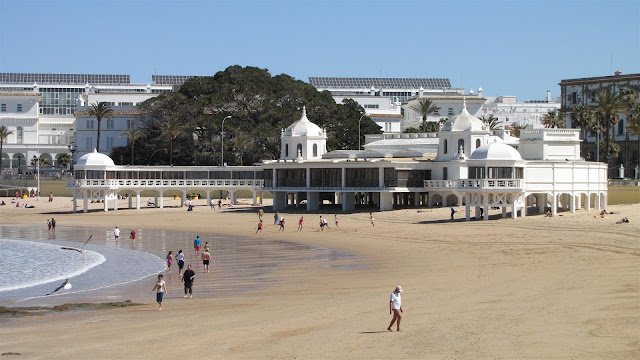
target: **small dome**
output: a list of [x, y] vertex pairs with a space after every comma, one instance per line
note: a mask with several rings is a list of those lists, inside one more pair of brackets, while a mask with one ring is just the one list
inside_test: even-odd
[[498, 142], [494, 142], [479, 147], [472, 153], [470, 159], [473, 160], [502, 160], [521, 161], [522, 158], [519, 152], [513, 147], [503, 143]]
[[467, 110], [465, 100], [461, 113], [448, 119], [443, 126], [442, 131], [472, 131], [476, 132], [480, 131], [484, 131], [488, 132], [487, 126], [478, 118], [470, 114]]
[[303, 107], [302, 117], [287, 128], [284, 133], [284, 136], [324, 136], [323, 130], [317, 125], [309, 121], [306, 114], [306, 107]]
[[89, 166], [101, 166], [106, 167], [115, 166], [113, 160], [108, 156], [104, 154], [98, 153], [95, 149], [94, 152], [83, 155], [77, 162], [76, 166], [80, 165]]

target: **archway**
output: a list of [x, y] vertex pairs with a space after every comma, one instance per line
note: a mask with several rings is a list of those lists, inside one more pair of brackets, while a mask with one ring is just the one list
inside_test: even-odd
[[2, 155], [2, 169], [12, 168], [11, 160], [11, 159], [8, 154], [3, 152]]
[[458, 206], [458, 198], [455, 194], [451, 194], [446, 197], [446, 206]]
[[44, 161], [44, 163], [42, 163], [42, 166], [46, 166], [49, 167], [54, 165], [54, 163], [53, 159], [51, 155], [47, 153], [43, 153], [40, 155], [40, 159]]

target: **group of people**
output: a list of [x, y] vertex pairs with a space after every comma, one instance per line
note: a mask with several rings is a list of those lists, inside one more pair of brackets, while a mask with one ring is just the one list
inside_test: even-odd
[[48, 218], [47, 221], [48, 231], [53, 233], [54, 234], [55, 234], [56, 222], [56, 221], [53, 217], [49, 220]]
[[[118, 242], [118, 241], [120, 237], [120, 229], [116, 226], [113, 231], [113, 234], [116, 242]], [[136, 233], [134, 229], [132, 229], [130, 233], [130, 239], [133, 241], [131, 242], [135, 242], [136, 238]]]

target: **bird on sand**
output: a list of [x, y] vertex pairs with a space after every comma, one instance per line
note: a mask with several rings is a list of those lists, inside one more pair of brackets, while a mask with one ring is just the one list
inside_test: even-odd
[[48, 294], [46, 294], [46, 296], [50, 295], [62, 289], [68, 289], [72, 288], [72, 286], [69, 282], [69, 279], [66, 279], [63, 283], [54, 290]]
[[67, 250], [71, 250], [76, 251], [82, 254], [84, 253], [85, 246], [87, 245], [87, 244], [91, 239], [93, 235], [93, 233], [85, 242], [82, 247], [83, 248], [79, 249], [71, 247], [63, 247], [60, 249]]

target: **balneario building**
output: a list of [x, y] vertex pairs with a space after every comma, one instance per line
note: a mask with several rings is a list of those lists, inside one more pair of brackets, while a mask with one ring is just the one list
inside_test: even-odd
[[521, 138], [513, 138], [503, 132], [491, 132], [482, 121], [468, 112], [465, 105], [460, 114], [450, 117], [436, 137], [423, 134], [398, 134], [380, 141], [383, 145], [368, 144], [365, 150], [326, 150], [327, 132], [308, 120], [305, 108], [300, 118], [281, 133], [281, 159], [264, 161], [253, 166], [223, 167], [116, 166], [108, 156], [96, 152], [84, 155], [77, 163], [75, 177], [67, 185], [73, 192], [73, 210], [77, 212], [81, 199], [86, 213], [88, 200], [103, 200], [105, 212], [111, 207], [117, 210], [117, 194], [129, 193], [129, 208], [140, 208], [140, 191], [156, 191], [156, 206], [163, 207], [164, 193], [179, 194], [184, 201], [188, 192], [205, 193], [208, 201], [212, 191], [228, 190], [233, 201], [238, 190], [252, 191], [254, 204], [258, 204], [263, 192], [273, 193], [273, 208], [280, 211], [288, 207], [306, 207], [306, 211], [321, 211], [323, 206], [339, 204], [344, 212], [375, 208], [384, 211], [400, 206], [464, 206], [467, 221], [474, 217], [488, 220], [489, 208], [501, 207], [503, 216], [525, 216], [530, 211], [541, 213], [549, 210], [555, 214], [560, 207], [574, 212], [578, 207], [602, 209], [607, 200], [607, 164], [587, 161], [580, 157], [579, 130], [530, 127], [521, 130]]

